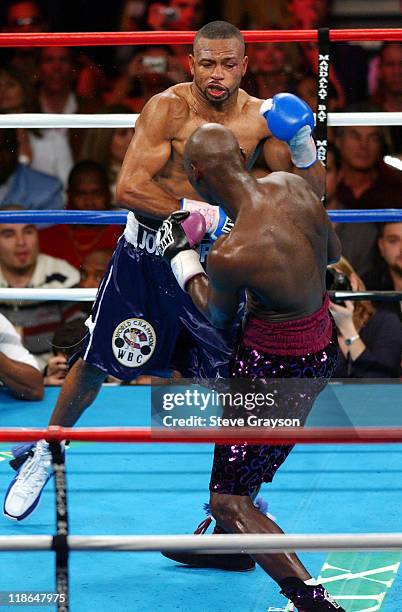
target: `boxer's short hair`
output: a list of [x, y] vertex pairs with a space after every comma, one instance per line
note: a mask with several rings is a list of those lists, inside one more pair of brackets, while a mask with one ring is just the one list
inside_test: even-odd
[[243, 46], [245, 46], [243, 35], [237, 27], [225, 21], [214, 21], [207, 24], [200, 29], [195, 36], [193, 44], [193, 48], [199, 40], [201, 38], [216, 40], [224, 39], [235, 38], [240, 41]]

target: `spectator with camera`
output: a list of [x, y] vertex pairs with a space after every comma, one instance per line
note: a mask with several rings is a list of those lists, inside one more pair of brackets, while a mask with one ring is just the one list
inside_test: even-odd
[[43, 396], [43, 383], [42, 374], [35, 358], [22, 344], [21, 338], [16, 329], [4, 315], [0, 314], [0, 384], [7, 388], [13, 395], [19, 399], [28, 400], [40, 400]]
[[[202, 26], [205, 8], [204, 5], [204, 0], [165, 0], [165, 2], [151, 2], [148, 6], [146, 21], [149, 29], [154, 30], [192, 31], [197, 30]], [[190, 45], [170, 45], [169, 48], [176, 60], [178, 66], [180, 66], [187, 78], [181, 80], [189, 80], [191, 76], [188, 59], [188, 55], [192, 52]]]
[[[48, 30], [48, 24], [43, 11], [43, 3], [35, 0], [11, 0], [7, 5], [5, 13], [5, 22], [1, 29], [5, 32], [21, 34], [47, 32]], [[36, 83], [38, 76], [38, 59], [37, 48], [30, 46], [22, 46], [8, 50], [2, 50], [3, 59], [6, 54], [5, 62], [19, 71], [30, 85]]]
[[164, 2], [151, 2], [148, 7], [146, 19], [148, 26], [153, 30], [163, 30], [186, 31], [198, 30], [201, 26], [203, 22], [204, 4], [203, 0], [168, 0]]
[[[377, 250], [375, 254], [374, 262], [371, 268], [364, 278], [364, 281], [368, 289], [382, 291], [402, 291], [402, 222], [379, 223], [379, 234], [377, 242]], [[387, 302], [386, 301], [376, 303], [381, 307], [396, 313], [402, 324], [402, 302]]]
[[131, 108], [133, 112], [139, 113], [147, 101], [156, 94], [173, 85], [187, 80], [187, 75], [180, 62], [168, 47], [157, 47], [153, 46], [137, 50], [134, 56], [129, 62], [121, 75], [115, 82], [111, 91], [104, 96], [108, 105], [123, 104]]
[[[331, 302], [330, 309], [335, 321], [338, 333], [338, 339], [340, 350], [340, 360], [334, 375], [337, 378], [396, 378], [400, 376], [400, 367], [402, 351], [402, 327], [396, 314], [386, 310], [376, 308], [371, 301], [348, 301], [342, 302]], [[338, 291], [365, 291], [366, 287], [361, 279], [347, 260], [342, 257], [340, 261], [328, 268], [327, 277], [327, 289]]]

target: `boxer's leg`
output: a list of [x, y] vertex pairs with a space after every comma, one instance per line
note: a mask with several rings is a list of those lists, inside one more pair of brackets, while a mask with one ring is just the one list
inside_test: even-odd
[[[282, 533], [281, 529], [269, 518], [257, 510], [252, 503], [251, 496], [257, 486], [270, 481], [293, 447], [264, 445], [256, 446], [245, 443], [241, 445], [216, 445], [210, 486], [211, 494], [210, 506], [213, 516], [228, 531], [234, 533]], [[322, 351], [298, 357], [269, 355], [258, 354], [258, 350], [239, 345], [232, 368], [239, 375], [246, 371], [250, 379], [258, 374], [265, 380], [279, 378], [275, 372], [280, 372], [280, 377], [287, 380], [278, 380], [278, 393], [281, 410], [299, 417], [304, 421], [315, 399], [331, 376], [336, 363], [337, 355], [337, 344], [333, 341]], [[309, 584], [310, 576], [306, 569], [294, 553], [266, 554], [252, 554], [259, 565], [280, 585], [283, 594], [291, 600], [303, 612], [331, 610], [344, 612], [342, 608], [332, 599], [321, 585], [313, 586]], [[303, 389], [298, 385], [294, 386], [290, 380], [301, 364], [310, 377], [301, 379]]]
[[67, 375], [58, 397], [56, 405], [49, 422], [49, 426], [57, 425], [64, 427], [72, 427], [77, 422], [84, 410], [94, 402], [107, 375], [104, 371], [87, 363], [80, 357], [72, 367]]
[[[81, 350], [81, 356], [67, 376], [50, 423], [52, 425], [73, 426], [82, 413], [95, 399], [103, 381], [108, 373], [123, 380], [131, 380], [148, 371], [162, 371], [168, 369], [177, 333], [177, 318], [176, 313], [177, 293], [181, 291], [174, 279], [168, 266], [157, 256], [149, 252], [152, 242], [144, 229], [139, 242], [144, 248], [138, 248], [121, 238], [99, 288], [91, 316], [87, 322], [88, 332]], [[41, 439], [35, 446], [8, 488], [4, 504], [4, 514], [10, 519], [23, 520], [36, 508], [43, 489], [51, 475], [51, 459], [47, 442]]]
[[[249, 495], [231, 495], [211, 492], [210, 501], [211, 512], [215, 519], [230, 533], [249, 533], [282, 534], [283, 532], [278, 525], [255, 507]], [[255, 560], [278, 584], [283, 578], [296, 577], [302, 580], [309, 580], [311, 576], [298, 558], [294, 553], [277, 553], [273, 554], [252, 554]]]

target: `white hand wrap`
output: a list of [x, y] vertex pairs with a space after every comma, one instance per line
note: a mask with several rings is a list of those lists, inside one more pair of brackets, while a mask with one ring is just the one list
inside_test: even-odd
[[307, 125], [298, 130], [298, 131], [288, 143], [291, 153], [291, 160], [296, 167], [302, 169], [306, 169], [315, 163], [317, 159], [316, 145], [311, 135], [311, 127]]
[[185, 250], [177, 254], [170, 262], [172, 271], [178, 283], [183, 291], [186, 291], [186, 284], [194, 277], [200, 274], [206, 274], [200, 262], [198, 254], [195, 250]]

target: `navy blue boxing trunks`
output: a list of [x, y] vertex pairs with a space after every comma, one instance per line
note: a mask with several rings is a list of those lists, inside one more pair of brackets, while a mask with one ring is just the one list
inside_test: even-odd
[[[215, 329], [196, 308], [188, 294], [182, 291], [168, 266], [156, 252], [156, 230], [139, 223], [133, 213], [129, 213], [127, 225], [124, 234], [120, 239], [98, 291], [91, 315], [86, 324], [89, 331], [80, 354], [86, 362], [124, 381], [133, 380], [142, 374], [166, 376], [172, 368], [178, 369], [184, 377], [200, 379], [222, 377], [228, 377], [228, 362], [232, 353], [236, 332], [235, 327], [228, 332]], [[200, 259], [204, 260], [209, 249], [207, 243], [200, 246]]]

